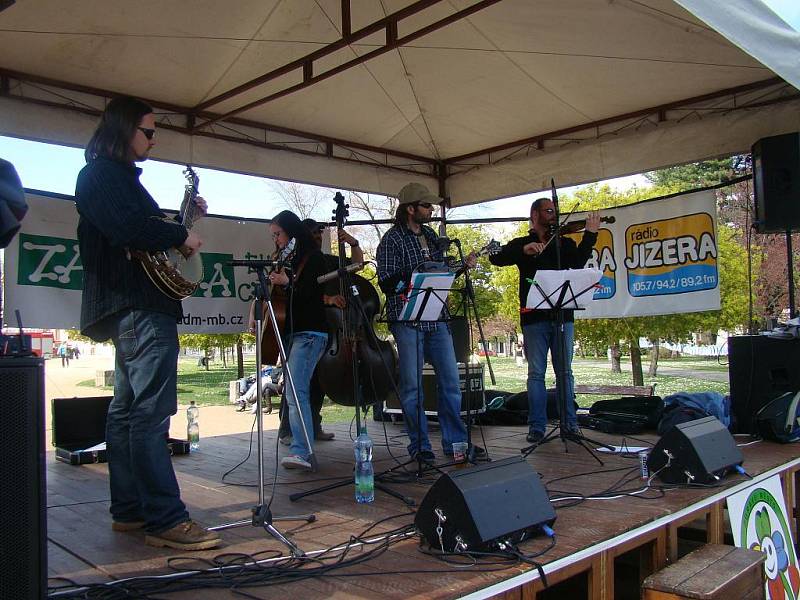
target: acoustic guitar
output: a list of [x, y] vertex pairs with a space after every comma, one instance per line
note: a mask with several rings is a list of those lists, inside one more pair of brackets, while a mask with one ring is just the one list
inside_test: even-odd
[[[261, 364], [276, 365], [280, 356], [279, 343], [269, 316], [265, 302], [262, 322], [261, 355]], [[285, 330], [289, 301], [289, 297], [285, 289], [281, 286], [271, 286], [271, 294], [270, 298], [278, 329], [282, 335]], [[295, 241], [293, 237], [284, 249], [276, 255], [276, 270], [281, 270], [281, 265], [289, 265], [294, 256], [295, 250]], [[298, 277], [305, 263], [305, 258], [299, 266], [294, 279]]]

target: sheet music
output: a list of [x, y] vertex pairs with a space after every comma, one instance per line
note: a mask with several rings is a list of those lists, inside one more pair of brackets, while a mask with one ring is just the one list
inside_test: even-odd
[[[404, 321], [434, 321], [438, 320], [455, 278], [455, 274], [449, 273], [420, 273], [416, 272], [412, 274], [409, 297], [401, 309], [399, 320]], [[431, 289], [430, 294], [426, 294], [426, 289]]]
[[568, 309], [584, 308], [593, 298], [593, 286], [601, 279], [603, 272], [596, 269], [570, 269], [566, 270], [537, 270], [534, 280], [549, 299], [546, 299], [535, 285], [531, 285], [526, 302], [526, 308], [531, 309], [547, 310], [551, 309], [550, 303], [555, 304], [558, 300], [564, 283], [569, 281], [572, 290], [568, 290], [561, 308]]

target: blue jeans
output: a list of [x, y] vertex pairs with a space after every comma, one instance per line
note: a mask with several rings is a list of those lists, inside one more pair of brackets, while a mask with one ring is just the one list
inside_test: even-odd
[[[327, 345], [328, 334], [317, 332], [300, 332], [293, 335], [288, 355], [287, 362], [297, 396], [297, 403], [288, 380], [285, 376], [285, 386], [292, 440], [289, 451], [290, 455], [297, 455], [307, 459], [311, 452], [304, 435], [302, 423], [308, 428], [309, 440], [313, 446], [314, 436], [313, 419], [310, 400], [311, 377]], [[304, 419], [301, 423], [298, 405]]]
[[[540, 321], [523, 326], [523, 337], [528, 362], [527, 389], [529, 412], [528, 422], [531, 429], [544, 434], [547, 422], [547, 394], [545, 386], [545, 374], [547, 366], [547, 354], [550, 349], [557, 380], [557, 386], [564, 386], [567, 403], [566, 426], [571, 429], [577, 428], [577, 420], [574, 405], [574, 379], [571, 366], [573, 357], [574, 323], [570, 322], [564, 323], [564, 345], [567, 355], [562, 359], [556, 337], [557, 323], [553, 321]], [[561, 370], [565, 371], [566, 381], [561, 382]]]
[[167, 445], [170, 417], [177, 412], [177, 367], [178, 345], [176, 320], [174, 316], [144, 310], [128, 310], [110, 318], [111, 337], [116, 349], [114, 398], [109, 407], [106, 425], [106, 436], [111, 496], [110, 512], [116, 521], [145, 521], [149, 533], [160, 533], [190, 518], [181, 497]]
[[402, 323], [394, 323], [389, 326], [397, 344], [399, 363], [399, 389], [404, 418], [410, 441], [407, 448], [410, 455], [414, 456], [418, 450], [432, 450], [428, 434], [427, 420], [422, 399], [422, 376], [423, 360], [427, 359], [433, 366], [437, 378], [439, 423], [441, 430], [443, 451], [447, 454], [452, 454], [452, 443], [467, 441], [466, 428], [460, 417], [462, 395], [459, 384], [459, 376], [452, 338], [447, 326], [440, 323], [435, 331], [426, 332]]

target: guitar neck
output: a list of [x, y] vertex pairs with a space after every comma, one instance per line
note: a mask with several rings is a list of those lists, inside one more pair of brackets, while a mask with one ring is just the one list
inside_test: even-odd
[[179, 211], [180, 221], [188, 231], [193, 225], [196, 214], [196, 206], [195, 199], [197, 195], [197, 189], [193, 186], [187, 186], [187, 188]]

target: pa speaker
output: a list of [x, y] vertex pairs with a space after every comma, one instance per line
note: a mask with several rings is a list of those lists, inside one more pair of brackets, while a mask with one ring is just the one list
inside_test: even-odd
[[707, 484], [717, 482], [734, 466], [743, 463], [743, 457], [732, 436], [722, 423], [712, 416], [679, 424], [667, 431], [652, 450], [648, 458], [648, 468], [651, 474], [655, 475], [666, 483], [677, 484]]
[[490, 550], [497, 547], [497, 542], [508, 540], [515, 543], [522, 541], [541, 531], [543, 525], [551, 526], [557, 517], [536, 471], [521, 457], [512, 457], [469, 469], [457, 470], [441, 476], [430, 489], [420, 505], [415, 518], [415, 525], [432, 547], [449, 552], [458, 551], [464, 552]]
[[758, 335], [756, 336], [736, 336], [728, 339], [730, 393], [734, 432], [756, 434], [755, 416], [761, 408], [775, 398], [785, 393], [800, 390], [800, 339], [783, 339]]
[[755, 211], [754, 226], [759, 233], [777, 233], [800, 229], [800, 132], [759, 139], [752, 147]]
[[4, 415], [0, 422], [0, 481], [0, 502], [3, 508], [0, 517], [0, 598], [36, 599], [46, 597], [47, 588], [46, 508], [44, 418], [44, 362], [42, 358], [24, 357], [0, 357], [0, 403]]

